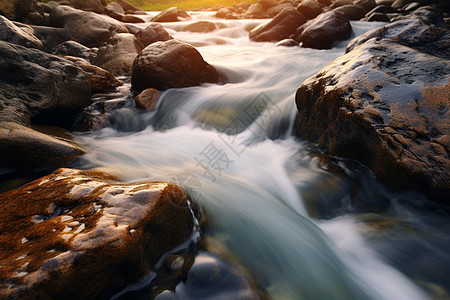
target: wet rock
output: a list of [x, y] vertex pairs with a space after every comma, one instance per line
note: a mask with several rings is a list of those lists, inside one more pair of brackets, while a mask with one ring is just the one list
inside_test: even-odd
[[0, 2], [0, 15], [3, 15], [10, 20], [14, 20], [21, 21], [21, 20], [28, 12], [33, 11], [36, 9], [36, 2], [32, 0], [3, 0], [1, 1]]
[[360, 5], [366, 9], [366, 11], [370, 11], [376, 7], [377, 5], [375, 1], [373, 0], [358, 0], [354, 2], [354, 5]]
[[335, 12], [342, 13], [350, 20], [359, 20], [362, 18], [366, 15], [367, 11], [363, 6], [359, 5], [344, 5], [334, 9]]
[[123, 85], [122, 81], [118, 80], [109, 72], [97, 66], [83, 64], [78, 66], [87, 74], [89, 79], [91, 88], [91, 93], [99, 93], [106, 92], [115, 91], [117, 87]]
[[[0, 165], [5, 165], [17, 167], [27, 165], [35, 166], [52, 165], [54, 160], [71, 160], [75, 152], [67, 150], [65, 146], [55, 141], [47, 142], [45, 137], [34, 135], [32, 131], [26, 129], [33, 123], [66, 125], [77, 112], [89, 104], [91, 92], [88, 79], [84, 72], [71, 62], [35, 49], [27, 48], [4, 42], [0, 42], [0, 118], [3, 128], [1, 135], [2, 142], [0, 146], [1, 150]], [[59, 156], [51, 157], [49, 153], [59, 153]]]
[[353, 4], [353, 0], [334, 0], [330, 6], [330, 8], [334, 9], [334, 8], [346, 5], [351, 5]]
[[277, 5], [278, 1], [276, 0], [259, 0], [258, 3], [259, 4], [263, 7], [264, 10], [266, 10]]
[[225, 7], [218, 10], [215, 15], [216, 18], [221, 18], [228, 19], [229, 17], [230, 16], [237, 12], [236, 11], [233, 7]]
[[281, 3], [277, 5], [268, 9], [267, 10], [266, 12], [268, 16], [272, 18], [276, 16], [278, 14], [284, 9], [290, 7], [292, 7], [292, 4], [290, 3]]
[[187, 20], [191, 18], [185, 11], [181, 10], [176, 7], [172, 7], [162, 11], [162, 12], [151, 19], [152, 22], [175, 22], [183, 20]]
[[348, 18], [344, 14], [333, 11], [328, 11], [309, 21], [298, 28], [296, 33], [290, 37], [300, 43], [302, 47], [321, 49], [328, 49], [332, 47], [335, 42], [347, 39], [351, 36], [352, 29]]
[[399, 21], [371, 30], [364, 34], [352, 40], [347, 47], [346, 52], [350, 51], [362, 44], [373, 38], [380, 39], [389, 39], [395, 42], [415, 49], [432, 55], [446, 59], [450, 59], [450, 30], [440, 27], [427, 25], [424, 21], [417, 19], [413, 19], [411, 20], [407, 20]]
[[85, 46], [77, 42], [73, 41], [67, 41], [58, 45], [53, 49], [52, 53], [56, 55], [65, 56], [72, 56], [82, 58], [87, 60], [88, 61], [95, 57], [96, 53], [96, 52]]
[[110, 2], [105, 8], [108, 14], [112, 13], [124, 15], [125, 14], [125, 10], [123, 8], [119, 3], [115, 2]]
[[158, 101], [160, 94], [158, 90], [151, 88], [147, 89], [146, 89], [140, 93], [140, 94], [135, 97], [135, 103], [137, 108], [144, 109], [149, 111], [154, 110], [156, 109], [156, 105]]
[[71, 0], [70, 2], [74, 8], [81, 9], [81, 10], [94, 12], [100, 14], [104, 13], [105, 9], [104, 5], [103, 5], [102, 1], [98, 0]]
[[22, 23], [20, 27], [16, 25], [3, 16], [0, 16], [0, 40], [20, 45], [26, 47], [39, 49], [43, 49], [42, 43], [34, 34], [34, 30], [30, 27]]
[[308, 20], [313, 19], [323, 12], [323, 4], [314, 0], [304, 0], [300, 2], [300, 3], [296, 8], [298, 12], [308, 19]]
[[120, 18], [121, 22], [128, 23], [144, 23], [146, 22], [142, 19], [138, 17], [130, 15], [125, 15]]
[[137, 7], [130, 3], [124, 0], [117, 0], [117, 2], [124, 10], [126, 14], [142, 15], [146, 15], [146, 12]]
[[296, 29], [307, 21], [305, 17], [300, 14], [297, 10], [291, 7], [285, 9], [279, 14], [269, 22], [262, 24], [253, 29], [249, 34], [249, 38], [254, 41], [261, 42], [280, 41], [287, 38], [296, 32]]
[[187, 202], [187, 197], [183, 190], [177, 186], [163, 182], [146, 182], [134, 184], [125, 184], [115, 181], [114, 176], [98, 171], [82, 171], [70, 169], [59, 169], [51, 174], [30, 183], [20, 188], [1, 194], [0, 213], [2, 217], [0, 222], [2, 251], [0, 258], [0, 294], [2, 298], [30, 299], [45, 298], [67, 299], [108, 298], [131, 282], [140, 280], [151, 270], [162, 255], [184, 241], [190, 236], [193, 226], [193, 218]]
[[264, 10], [263, 6], [259, 3], [255, 3], [250, 6], [245, 14], [245, 18], [263, 18], [264, 14]]
[[372, 13], [368, 13], [366, 18], [363, 19], [367, 21], [370, 22], [390, 22], [390, 19], [388, 15], [384, 13], [378, 12], [374, 12]]
[[449, 170], [450, 129], [448, 121], [448, 112], [450, 89], [450, 64], [448, 60], [433, 56], [399, 44], [387, 39], [380, 40], [370, 39], [333, 62], [303, 83], [299, 88], [296, 95], [296, 102], [299, 113], [296, 123], [297, 134], [306, 139], [317, 143], [331, 154], [355, 159], [372, 169], [378, 179], [390, 187], [397, 189], [416, 189], [428, 195], [434, 200], [450, 204], [450, 179]]
[[145, 47], [155, 42], [161, 41], [165, 41], [173, 39], [168, 32], [164, 29], [162, 25], [158, 23], [152, 23], [149, 25], [144, 29], [142, 29], [136, 33], [136, 36], [143, 45]]
[[435, 25], [444, 28], [448, 28], [445, 22], [442, 12], [438, 9], [432, 6], [423, 6], [413, 11], [411, 14], [401, 15], [393, 19], [393, 21], [403, 20], [408, 19], [419, 19], [431, 25]]
[[39, 38], [41, 34], [47, 36], [46, 40], [47, 42], [46, 47], [51, 48], [56, 45], [68, 40], [72, 40], [80, 43], [88, 47], [97, 47], [106, 42], [117, 33], [128, 33], [126, 26], [122, 23], [108, 16], [80, 10], [68, 6], [62, 5], [55, 8], [50, 15], [50, 21], [51, 25], [60, 28], [35, 28]]
[[134, 60], [144, 47], [134, 35], [127, 33], [120, 33], [112, 37], [111, 40], [99, 48], [97, 55], [93, 63], [94, 64], [108, 71], [115, 76], [121, 76], [119, 75], [127, 76], [131, 75], [131, 72]]
[[185, 31], [200, 33], [208, 33], [216, 30], [217, 29], [214, 23], [206, 21], [200, 21], [191, 24], [185, 27], [184, 30]]
[[174, 40], [170, 40], [163, 42], [156, 42], [146, 47], [135, 59], [133, 66], [131, 81], [133, 91], [139, 93], [147, 88], [155, 88], [159, 90], [164, 90], [170, 88], [179, 88], [199, 85], [205, 83], [217, 83], [219, 80], [218, 74], [215, 68], [204, 61], [199, 52], [193, 47], [187, 44]]
[[299, 45], [295, 40], [291, 39], [285, 39], [283, 40], [282, 40], [277, 43], [276, 42], [276, 46], [280, 46], [291, 47], [299, 46]]

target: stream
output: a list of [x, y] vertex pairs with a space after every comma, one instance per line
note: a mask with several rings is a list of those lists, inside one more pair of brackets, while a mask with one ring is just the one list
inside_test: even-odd
[[[430, 203], [421, 195], [413, 191], [400, 193], [390, 191], [378, 182], [370, 171], [356, 162], [326, 155], [314, 146], [293, 136], [293, 125], [296, 113], [295, 92], [301, 83], [336, 58], [344, 54], [348, 40], [329, 50], [318, 50], [295, 47], [278, 47], [273, 43], [255, 43], [248, 40], [248, 31], [266, 20], [218, 20], [209, 12], [192, 12], [193, 20], [162, 24], [174, 38], [194, 45], [207, 62], [216, 67], [223, 83], [162, 91], [157, 111], [147, 112], [135, 109], [131, 97], [126, 98], [131, 104], [114, 112], [114, 125], [92, 133], [76, 133], [88, 150], [78, 168], [100, 167], [110, 169], [127, 182], [161, 180], [175, 182], [183, 187], [208, 220], [202, 236], [212, 248], [220, 248], [232, 260], [248, 272], [258, 287], [271, 299], [446, 299], [450, 291], [449, 218], [446, 209]], [[248, 299], [245, 293], [230, 295], [227, 287], [188, 292], [181, 282], [174, 292], [163, 293], [156, 299]], [[182, 31], [185, 26], [200, 19], [214, 22], [219, 29], [210, 33], [195, 33]], [[357, 21], [352, 23], [354, 37], [383, 24]], [[128, 83], [122, 89], [130, 88], [130, 78], [120, 78]]]

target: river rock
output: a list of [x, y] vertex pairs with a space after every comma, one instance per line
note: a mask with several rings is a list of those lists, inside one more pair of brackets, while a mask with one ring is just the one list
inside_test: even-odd
[[15, 20], [20, 21], [28, 12], [33, 11], [36, 9], [36, 1], [34, 0], [3, 0], [1, 1], [0, 2], [0, 15], [4, 15], [6, 17], [11, 20]]
[[245, 14], [245, 18], [263, 18], [264, 14], [264, 10], [265, 11], [263, 7], [260, 3], [255, 3], [250, 6]]
[[190, 24], [184, 28], [184, 32], [185, 31], [200, 33], [208, 33], [216, 30], [217, 28], [215, 24], [211, 22], [205, 21], [200, 21]]
[[272, 18], [276, 16], [278, 14], [284, 9], [290, 7], [292, 7], [292, 5], [293, 4], [284, 2], [268, 9], [267, 10], [266, 12], [268, 16]]
[[445, 22], [443, 15], [441, 11], [435, 7], [431, 6], [424, 6], [415, 10], [410, 14], [402, 15], [395, 17], [392, 21], [402, 20], [409, 19], [419, 19], [429, 24], [431, 24], [444, 28], [448, 28], [448, 27]]
[[85, 64], [78, 65], [87, 75], [89, 79], [91, 88], [91, 93], [97, 93], [115, 91], [117, 87], [123, 85], [123, 82], [117, 79], [109, 72], [97, 66]]
[[111, 40], [99, 48], [97, 55], [93, 63], [94, 64], [108, 71], [115, 76], [130, 76], [134, 60], [144, 47], [136, 37], [129, 33], [120, 33], [112, 37]]
[[[17, 167], [29, 164], [33, 166], [52, 165], [54, 160], [72, 159], [73, 153], [56, 142], [46, 142], [44, 137], [34, 135], [32, 131], [21, 126], [29, 127], [34, 123], [67, 125], [75, 114], [90, 103], [90, 86], [88, 78], [82, 70], [69, 61], [59, 58], [36, 49], [28, 48], [0, 41], [0, 120], [8, 125], [2, 125], [1, 142], [1, 159], [0, 164]], [[59, 157], [50, 157], [50, 153], [59, 153]]]
[[419, 19], [413, 19], [394, 22], [378, 28], [373, 29], [354, 39], [348, 44], [346, 52], [352, 51], [355, 48], [373, 38], [380, 39], [388, 39], [398, 43], [432, 55], [446, 59], [450, 59], [450, 30], [443, 28], [426, 24], [425, 22]]
[[388, 15], [384, 13], [378, 12], [374, 12], [372, 13], [368, 13], [364, 19], [362, 19], [363, 21], [374, 22], [390, 22], [390, 19]]
[[258, 26], [252, 30], [249, 34], [249, 38], [254, 41], [261, 42], [280, 41], [289, 37], [296, 32], [296, 29], [308, 20], [302, 15], [293, 7], [286, 8], [271, 20]]
[[139, 93], [147, 88], [155, 88], [159, 90], [163, 90], [171, 88], [179, 88], [199, 85], [205, 83], [216, 83], [220, 80], [218, 74], [215, 68], [204, 61], [200, 53], [193, 46], [174, 40], [162, 42], [157, 42], [149, 45], [136, 57], [133, 66], [131, 81], [133, 91]]
[[137, 7], [130, 3], [124, 0], [117, 0], [117, 2], [124, 10], [126, 14], [142, 15], [146, 15], [146, 12]]
[[173, 39], [173, 37], [165, 30], [161, 24], [157, 23], [152, 23], [149, 25], [144, 29], [139, 30], [136, 34], [136, 36], [143, 45], [145, 47], [146, 47], [151, 44], [158, 41], [165, 41]]
[[328, 49], [332, 47], [335, 42], [347, 39], [351, 36], [352, 30], [349, 20], [344, 14], [333, 11], [330, 11], [323, 13], [316, 18], [307, 22], [298, 28], [296, 33], [290, 37], [300, 43], [302, 47], [321, 49]]
[[183, 20], [187, 20], [191, 18], [186, 12], [186, 11], [178, 9], [177, 7], [172, 7], [163, 11], [151, 19], [152, 22], [175, 22]]
[[324, 5], [314, 0], [304, 0], [300, 2], [300, 3], [296, 8], [298, 12], [308, 19], [308, 20], [313, 19], [322, 13]]
[[345, 5], [334, 9], [335, 12], [342, 13], [350, 20], [359, 20], [365, 16], [367, 12], [367, 11], [363, 6], [359, 5]]
[[92, 49], [85, 46], [77, 42], [73, 41], [67, 41], [58, 45], [53, 49], [52, 53], [56, 55], [65, 56], [70, 56], [77, 57], [85, 59], [89, 61], [96, 56], [96, 51], [93, 51]]
[[55, 40], [56, 45], [67, 40], [72, 40], [80, 43], [88, 47], [97, 47], [111, 39], [116, 33], [128, 33], [126, 26], [122, 23], [108, 16], [80, 10], [68, 6], [62, 5], [54, 8], [50, 16], [50, 21], [51, 25], [60, 28], [52, 28], [45, 31], [44, 28], [35, 28], [38, 34], [48, 35], [46, 39], [47, 43], [47, 47], [51, 47], [52, 41]]
[[124, 15], [125, 14], [125, 10], [123, 8], [119, 3], [115, 2], [110, 2], [105, 8], [108, 14], [112, 13]]
[[100, 14], [104, 13], [105, 9], [105, 5], [99, 0], [70, 0], [71, 4], [74, 8], [81, 9], [81, 10], [94, 12]]
[[148, 88], [143, 91], [138, 95], [135, 98], [135, 103], [136, 107], [150, 111], [156, 109], [156, 105], [158, 101], [160, 94], [161, 93], [157, 90], [152, 88]]
[[416, 189], [428, 195], [434, 200], [450, 204], [450, 162], [448, 154], [450, 149], [450, 129], [448, 108], [450, 104], [450, 60], [434, 56], [399, 44], [388, 39], [370, 39], [328, 65], [314, 76], [305, 81], [299, 88], [296, 95], [296, 102], [299, 113], [296, 122], [296, 130], [298, 135], [310, 141], [317, 143], [331, 154], [357, 160], [373, 170], [378, 179], [391, 188], [400, 189]]
[[115, 181], [114, 176], [98, 171], [83, 171], [71, 169], [59, 169], [51, 174], [27, 184], [22, 187], [1, 194], [0, 211], [1, 219], [0, 223], [2, 251], [0, 255], [0, 297], [14, 299], [108, 299], [132, 282], [140, 280], [152, 270], [155, 264], [162, 255], [189, 238], [194, 225], [193, 219], [185, 192], [177, 186], [166, 182], [145, 182], [133, 184], [125, 184]]
[[43, 45], [41, 41], [34, 35], [34, 30], [30, 27], [24, 24], [19, 27], [3, 16], [0, 16], [0, 40], [27, 47], [39, 49], [43, 49]]

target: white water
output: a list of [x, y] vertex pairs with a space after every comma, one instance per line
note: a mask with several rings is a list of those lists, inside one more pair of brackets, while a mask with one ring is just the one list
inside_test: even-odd
[[[359, 230], [354, 216], [346, 215], [326, 221], [318, 221], [308, 217], [300, 193], [309, 187], [319, 186], [324, 172], [317, 161], [310, 156], [307, 145], [294, 139], [291, 135], [295, 111], [294, 93], [301, 82], [331, 61], [344, 53], [345, 45], [328, 50], [277, 47], [271, 43], [253, 43], [248, 40], [248, 31], [262, 20], [216, 20], [210, 14], [198, 13], [194, 18], [212, 20], [223, 29], [207, 34], [194, 34], [180, 31], [190, 22], [165, 24], [168, 31], [176, 38], [196, 46], [206, 61], [217, 68], [226, 84], [209, 84], [198, 87], [168, 90], [162, 93], [158, 112], [143, 113], [127, 110], [123, 121], [114, 127], [125, 131], [146, 128], [138, 132], [123, 132], [110, 128], [79, 136], [87, 145], [89, 152], [84, 158], [84, 167], [105, 167], [115, 172], [125, 181], [156, 180], [174, 180], [184, 186], [209, 219], [206, 235], [225, 247], [229, 254], [252, 273], [261, 287], [274, 299], [425, 299], [425, 295], [411, 280], [385, 262], [368, 247]], [[355, 34], [359, 34], [379, 24], [355, 22], [353, 26]], [[315, 191], [332, 195], [336, 190]], [[288, 172], [288, 166], [295, 166], [295, 172]], [[379, 185], [365, 187], [377, 189]]]

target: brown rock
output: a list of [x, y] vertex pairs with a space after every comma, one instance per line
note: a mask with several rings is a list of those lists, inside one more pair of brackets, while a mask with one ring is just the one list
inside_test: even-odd
[[151, 22], [175, 22], [183, 20], [186, 20], [191, 18], [186, 12], [186, 11], [178, 9], [177, 7], [172, 7], [163, 11], [159, 14], [152, 18]]
[[263, 18], [264, 14], [264, 10], [265, 11], [263, 7], [260, 3], [255, 3], [250, 6], [245, 14], [245, 17], [248, 18]]
[[0, 16], [0, 40], [16, 44], [27, 47], [39, 49], [43, 49], [43, 45], [41, 41], [34, 35], [35, 31], [30, 27], [24, 24], [20, 24], [20, 27], [13, 23], [3, 16]]
[[359, 20], [365, 16], [367, 12], [367, 11], [363, 6], [359, 5], [345, 5], [334, 9], [335, 12], [342, 13], [350, 20]]
[[81, 69], [88, 75], [90, 82], [91, 89], [91, 93], [99, 93], [104, 92], [115, 91], [117, 87], [123, 85], [122, 81], [118, 80], [109, 72], [97, 66], [91, 65], [80, 65]]
[[217, 29], [215, 24], [211, 22], [205, 21], [200, 21], [190, 24], [184, 28], [184, 32], [185, 31], [200, 33], [206, 33], [214, 31]]
[[297, 11], [309, 20], [314, 18], [323, 12], [323, 7], [325, 6], [321, 3], [314, 0], [304, 0], [296, 7]]
[[296, 32], [296, 29], [307, 21], [305, 17], [300, 14], [296, 9], [292, 7], [286, 8], [270, 21], [266, 23], [260, 25], [253, 29], [249, 34], [249, 38], [254, 41], [263, 42], [276, 41], [280, 41], [287, 38]]
[[127, 76], [131, 75], [132, 66], [135, 58], [144, 47], [134, 35], [127, 33], [120, 33], [111, 38], [112, 39], [98, 49], [97, 56], [92, 63], [108, 71], [115, 76], [119, 76], [122, 75]]
[[71, 0], [71, 3], [73, 7], [86, 11], [89, 11], [101, 14], [105, 11], [105, 7], [104, 6], [100, 0]]
[[277, 5], [268, 9], [267, 12], [267, 14], [268, 16], [273, 18], [274, 17], [278, 14], [284, 9], [292, 6], [292, 4], [290, 3], [281, 3]]
[[20, 21], [28, 12], [33, 11], [36, 9], [36, 2], [33, 0], [4, 0], [0, 1], [0, 15], [5, 15], [8, 19], [12, 20], [16, 20]]
[[145, 11], [144, 11], [128, 2], [124, 0], [117, 0], [117, 3], [124, 9], [125, 13], [129, 14], [133, 14], [146, 15]]
[[156, 42], [146, 47], [136, 58], [133, 65], [132, 75], [131, 79], [133, 92], [139, 93], [147, 88], [155, 88], [159, 90], [164, 90], [170, 88], [176, 88], [193, 86], [205, 83], [217, 83], [219, 80], [218, 74], [215, 68], [204, 61], [199, 52], [193, 47], [187, 44], [174, 40], [162, 42]]
[[155, 42], [160, 41], [165, 41], [173, 39], [168, 32], [164, 29], [162, 25], [158, 23], [152, 23], [149, 25], [144, 29], [139, 30], [136, 34], [136, 37], [143, 45], [145, 47]]
[[121, 19], [122, 22], [127, 23], [144, 23], [146, 22], [142, 19], [138, 17], [130, 15], [124, 15]]
[[161, 93], [157, 90], [152, 88], [148, 88], [143, 91], [138, 95], [135, 97], [135, 101], [136, 107], [150, 111], [156, 109], [156, 105], [158, 101], [160, 94]]
[[54, 173], [11, 191], [1, 194], [0, 211], [1, 218], [0, 225], [2, 250], [0, 254], [0, 297], [5, 298], [28, 299], [48, 298], [65, 299], [109, 298], [131, 282], [142, 279], [154, 266], [157, 260], [165, 253], [181, 243], [190, 236], [194, 224], [185, 193], [177, 186], [163, 182], [147, 182], [127, 185], [116, 182], [114, 176], [98, 171], [82, 171], [70, 169], [58, 169]]
[[302, 137], [319, 144], [332, 154], [356, 159], [372, 169], [378, 179], [394, 189], [416, 189], [428, 195], [434, 200], [449, 204], [450, 194], [450, 161], [448, 156], [450, 129], [447, 108], [450, 104], [450, 64], [448, 60], [424, 53], [388, 40], [369, 40], [333, 62], [303, 83], [297, 91], [296, 100], [299, 115], [296, 122], [297, 133]]

